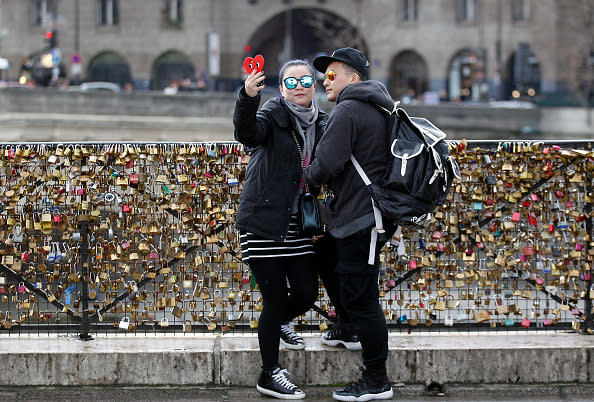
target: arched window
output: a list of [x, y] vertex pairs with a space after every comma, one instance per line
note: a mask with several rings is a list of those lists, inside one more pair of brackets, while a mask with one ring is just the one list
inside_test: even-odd
[[131, 81], [132, 79], [130, 69], [128, 63], [122, 56], [115, 52], [111, 51], [104, 51], [94, 57], [89, 64], [87, 71], [87, 81], [103, 81], [116, 83], [122, 86]]
[[477, 101], [484, 99], [488, 93], [488, 85], [485, 79], [485, 51], [481, 49], [472, 50], [466, 49], [457, 53], [453, 58], [449, 65], [448, 78], [449, 100], [456, 100], [466, 101], [470, 100]]
[[428, 90], [428, 68], [426, 63], [420, 55], [414, 51], [407, 50], [398, 54], [393, 60], [391, 65], [390, 74], [391, 86], [390, 84], [391, 95], [396, 99], [400, 99], [404, 97], [413, 98], [420, 96]]
[[151, 80], [151, 89], [161, 90], [169, 85], [173, 81], [180, 81], [190, 79], [192, 82], [196, 80], [195, 68], [190, 59], [185, 55], [178, 51], [172, 50], [161, 55], [153, 64]]

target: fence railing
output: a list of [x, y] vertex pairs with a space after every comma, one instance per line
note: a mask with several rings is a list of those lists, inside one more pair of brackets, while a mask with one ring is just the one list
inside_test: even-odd
[[[241, 255], [238, 233], [233, 226], [250, 151], [237, 143], [124, 143], [0, 144], [0, 335], [67, 333], [89, 339], [93, 333], [111, 332], [126, 334], [219, 332], [226, 333], [254, 332], [262, 305], [260, 294]], [[451, 151], [461, 165], [462, 179], [455, 182], [447, 201], [426, 230], [402, 233], [403, 249], [386, 244], [381, 254], [380, 299], [391, 332], [429, 331], [433, 332], [547, 330], [561, 329], [591, 330], [593, 244], [592, 233], [592, 187], [594, 159], [591, 142], [475, 142], [450, 142]], [[297, 320], [301, 330], [322, 331], [336, 314], [321, 284], [318, 299], [312, 310]]]

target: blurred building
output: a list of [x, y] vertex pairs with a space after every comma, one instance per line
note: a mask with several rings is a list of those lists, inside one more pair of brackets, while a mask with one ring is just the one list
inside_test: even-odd
[[268, 85], [277, 86], [276, 75], [282, 62], [291, 58], [311, 58], [344, 46], [358, 47], [368, 55], [372, 66], [371, 77], [386, 82], [394, 98], [416, 99], [428, 92], [425, 101], [503, 99], [538, 96], [544, 93], [591, 93], [594, 59], [593, 0], [128, 0], [1, 0], [0, 57], [10, 61], [9, 78], [16, 79], [44, 60], [50, 82], [62, 77], [71, 80], [115, 82], [122, 86], [133, 84], [136, 89], [163, 89], [175, 81], [180, 90], [207, 88], [218, 90], [233, 90], [241, 84], [243, 57], [260, 53], [265, 56]]

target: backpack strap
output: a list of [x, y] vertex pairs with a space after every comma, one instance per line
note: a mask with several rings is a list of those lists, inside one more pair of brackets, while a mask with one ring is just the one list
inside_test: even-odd
[[[374, 214], [375, 223], [375, 227], [372, 229], [371, 234], [370, 247], [368, 259], [368, 265], [374, 265], [375, 259], [375, 252], [378, 236], [381, 233], [385, 233], [385, 230], [383, 228], [383, 222], [380, 210], [377, 207], [372, 197], [371, 196], [371, 200]], [[371, 182], [359, 163], [358, 162], [355, 157], [351, 153], [350, 159], [366, 186], [370, 186]]]

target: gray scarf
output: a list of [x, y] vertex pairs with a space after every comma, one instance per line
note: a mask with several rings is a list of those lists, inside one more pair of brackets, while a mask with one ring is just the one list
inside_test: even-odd
[[304, 147], [303, 151], [306, 165], [309, 165], [315, 142], [315, 125], [318, 115], [318, 109], [316, 105], [312, 104], [312, 106], [308, 108], [290, 102], [285, 99], [285, 102], [289, 110], [294, 122], [294, 124], [303, 141]]
[[[312, 104], [312, 106], [308, 108], [290, 102], [285, 99], [285, 102], [293, 120], [296, 128], [303, 141], [304, 146], [302, 148], [304, 162], [307, 167], [310, 163], [315, 141], [315, 137], [316, 123], [318, 115], [318, 109], [316, 105]], [[297, 213], [300, 200], [304, 190], [305, 178], [304, 171], [301, 180], [302, 184], [299, 189], [297, 196], [293, 203], [292, 210], [293, 215]]]

